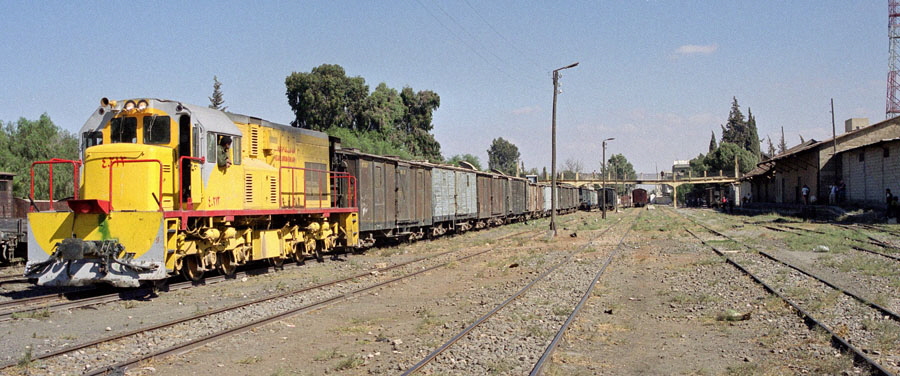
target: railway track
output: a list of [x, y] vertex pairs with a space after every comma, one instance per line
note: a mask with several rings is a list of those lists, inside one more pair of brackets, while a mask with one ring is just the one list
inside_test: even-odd
[[[488, 248], [446, 261], [441, 260], [461, 251], [457, 249], [415, 259], [394, 265], [375, 269], [327, 282], [270, 295], [154, 325], [141, 328], [31, 357], [31, 361], [40, 361], [42, 365], [57, 369], [71, 370], [73, 365], [80, 367], [77, 371], [92, 375], [120, 372], [130, 366], [152, 358], [184, 352], [224, 337], [240, 333], [284, 318], [299, 313], [321, 308], [359, 294], [445, 266], [451, 263], [481, 255], [492, 250]], [[77, 364], [69, 354], [86, 354], [85, 358], [109, 359], [111, 364]], [[169, 338], [154, 345], [139, 346], [137, 350], [128, 347], [128, 342], [139, 343], [146, 338]], [[249, 319], [237, 320], [230, 316], [240, 311], [251, 312]], [[267, 305], [269, 310], [276, 308], [277, 314], [251, 315], [255, 311], [264, 311], [262, 305]], [[534, 232], [527, 230], [500, 236], [496, 240], [515, 237]], [[224, 328], [198, 331], [190, 329], [192, 324], [205, 328], [224, 324]], [[386, 279], [387, 273], [401, 271], [408, 268], [407, 274], [394, 278]], [[0, 365], [0, 369], [9, 369], [17, 364], [12, 362]], [[429, 267], [416, 265], [423, 262], [437, 262]], [[107, 355], [115, 352], [117, 346], [122, 348], [115, 356]], [[192, 333], [186, 336], [180, 333]]]
[[[50, 289], [44, 294], [0, 302], [0, 322], [18, 318], [33, 317], [44, 317], [50, 313], [128, 300], [150, 298], [156, 293], [153, 288], [148, 287], [136, 288], [138, 289], [116, 290], [91, 288], [61, 293], [55, 292]], [[232, 279], [222, 275], [214, 275], [203, 279], [200, 283], [190, 282], [188, 281], [168, 284], [165, 290], [172, 291], [183, 290], [198, 286], [216, 284]], [[234, 279], [274, 272], [276, 268], [273, 265], [236, 273]], [[290, 264], [279, 267], [278, 269], [303, 267], [301, 265]], [[497, 239], [520, 235], [529, 231], [523, 231], [513, 234], [503, 236]], [[542, 237], [542, 233], [538, 232], [532, 235], [532, 238]], [[20, 277], [15, 277], [27, 283], [27, 279]], [[11, 278], [9, 283], [15, 280]], [[0, 279], [1, 284], [4, 279]]]
[[8, 284], [17, 283], [29, 283], [29, 280], [19, 275], [10, 275], [6, 276], [0, 276], [0, 284], [5, 284], [10, 283]]
[[[445, 372], [459, 372], [461, 367], [466, 372], [477, 373], [482, 365], [489, 361], [477, 361], [472, 358], [490, 356], [497, 353], [493, 347], [507, 345], [509, 341], [492, 341], [489, 326], [517, 329], [507, 321], [515, 321], [518, 316], [516, 305], [528, 306], [522, 300], [552, 300], [556, 298], [555, 304], [547, 303], [542, 305], [553, 305], [552, 312], [539, 312], [551, 310], [536, 304], [538, 312], [528, 313], [541, 318], [549, 327], [557, 324], [555, 318], [565, 311], [566, 320], [553, 331], [548, 331], [546, 337], [533, 334], [543, 330], [532, 328], [520, 328], [512, 337], [523, 339], [515, 345], [520, 361], [536, 360], [532, 373], [539, 373], [546, 361], [590, 295], [595, 284], [617, 253], [634, 222], [629, 226], [602, 263], [597, 263], [598, 257], [592, 258], [594, 262], [583, 260], [572, 261], [578, 257], [584, 257], [587, 248], [621, 222], [608, 227], [578, 250], [570, 251], [566, 258], [546, 270], [508, 298], [480, 317], [417, 363], [406, 370], [402, 375], [408, 375], [423, 371], [438, 373]], [[580, 298], [576, 295], [577, 291], [584, 291]], [[571, 276], [584, 276], [573, 280]]]
[[[806, 233], [810, 233], [822, 235], [827, 234], [826, 232], [809, 229], [805, 228], [780, 224], [776, 227], [763, 225], [765, 228], [776, 231], [790, 233], [799, 236], [806, 236]], [[849, 247], [855, 250], [876, 255], [896, 261], [900, 261], [900, 257], [896, 254], [892, 254], [875, 250], [858, 245], [850, 245]], [[868, 243], [882, 248], [891, 249], [898, 249], [898, 248], [871, 237], [872, 236], [866, 236], [870, 239]], [[842, 228], [846, 228], [855, 231], [859, 231], [848, 226], [841, 226]], [[852, 240], [863, 244], [863, 241], [853, 239], [849, 239]], [[786, 229], [792, 230], [790, 231], [784, 229]]]
[[[718, 248], [686, 227], [685, 230], [701, 242], [715, 251], [718, 255], [753, 279], [771, 293], [777, 296], [794, 309], [810, 327], [819, 327], [831, 336], [833, 346], [852, 353], [857, 363], [866, 366], [873, 374], [890, 375], [900, 371], [900, 351], [895, 344], [879, 344], [879, 334], [900, 331], [900, 315], [863, 297], [791, 263], [782, 260], [770, 253], [759, 249], [712, 228], [686, 215], [681, 215], [687, 220], [720, 238], [729, 240], [752, 252], [741, 254], [730, 254]], [[770, 281], [789, 275], [778, 268], [789, 268], [793, 273], [793, 279], [783, 282], [781, 287], [773, 285]], [[814, 297], [797, 297], [799, 288], [807, 288], [811, 291], [820, 291]], [[846, 298], [841, 300], [827, 291], [835, 291]], [[822, 298], [826, 298], [831, 302], [816, 306]]]

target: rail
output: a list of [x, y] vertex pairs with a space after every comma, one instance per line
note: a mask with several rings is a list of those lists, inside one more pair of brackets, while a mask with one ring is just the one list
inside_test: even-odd
[[[282, 197], [286, 194], [289, 198], [287, 207], [294, 208], [300, 207], [304, 208], [308, 208], [309, 195], [315, 195], [318, 199], [318, 209], [323, 207], [322, 201], [326, 200], [330, 197], [336, 198], [342, 194], [338, 193], [325, 192], [325, 179], [329, 180], [332, 188], [342, 186], [341, 182], [347, 180], [347, 201], [346, 203], [348, 207], [356, 207], [357, 196], [356, 187], [356, 179], [348, 173], [298, 167], [281, 166], [279, 169], [279, 183], [283, 188], [284, 176], [284, 170], [290, 170], [291, 185], [290, 191], [286, 192], [279, 188], [278, 194], [279, 206], [284, 207]], [[307, 177], [310, 172], [315, 173], [317, 178], [315, 192], [307, 191]], [[303, 183], [298, 192], [296, 185], [296, 171], [303, 171]], [[297, 195], [302, 195], [302, 203], [297, 199]], [[338, 203], [337, 198], [333, 203]]]
[[47, 161], [39, 161], [33, 162], [30, 171], [30, 175], [31, 179], [30, 184], [30, 199], [34, 201], [34, 192], [35, 178], [34, 169], [36, 165], [46, 164], [49, 165], [49, 188], [48, 186], [49, 194], [49, 200], [52, 208], [53, 198], [53, 165], [61, 163], [71, 163], [73, 166], [73, 197], [76, 201], [78, 198], [78, 187], [79, 167], [82, 163], [81, 161], [54, 158]]
[[116, 164], [137, 163], [155, 163], [159, 164], [159, 179], [158, 194], [155, 198], [158, 204], [159, 210], [161, 212], [163, 211], [162, 198], [163, 169], [163, 165], [161, 161], [157, 159], [135, 159], [131, 160], [115, 160], [111, 162], [109, 169], [109, 180], [108, 199], [109, 207], [112, 208], [113, 198], [113, 168]]
[[202, 165], [206, 160], [204, 156], [200, 158], [187, 156], [181, 156], [179, 159], [178, 170], [179, 178], [178, 183], [179, 209], [184, 210], [183, 201], [184, 196], [183, 191], [184, 162], [186, 160], [193, 162], [198, 162]]

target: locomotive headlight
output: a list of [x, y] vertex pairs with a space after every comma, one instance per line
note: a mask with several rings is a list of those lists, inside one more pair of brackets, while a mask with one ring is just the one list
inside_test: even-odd
[[140, 112], [141, 111], [145, 110], [148, 106], [148, 102], [145, 100], [140, 100], [137, 105], [137, 108]]
[[135, 107], [135, 102], [131, 100], [130, 100], [126, 102], [124, 106], [124, 110], [129, 111], [133, 110]]

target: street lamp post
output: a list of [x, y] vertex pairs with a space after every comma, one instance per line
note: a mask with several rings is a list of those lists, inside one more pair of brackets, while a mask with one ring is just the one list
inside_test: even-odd
[[552, 121], [552, 151], [551, 174], [551, 216], [550, 227], [551, 237], [555, 237], [557, 233], [556, 221], [557, 195], [556, 155], [556, 123], [557, 101], [559, 75], [559, 71], [577, 66], [579, 63], [577, 62], [570, 65], [556, 69], [552, 72], [553, 84], [553, 98]]
[[605, 153], [606, 147], [606, 142], [609, 141], [614, 140], [614, 138], [608, 138], [602, 141], [602, 169], [603, 177], [602, 190], [601, 190], [603, 198], [602, 203], [602, 218], [606, 220], [606, 179], [607, 177]]

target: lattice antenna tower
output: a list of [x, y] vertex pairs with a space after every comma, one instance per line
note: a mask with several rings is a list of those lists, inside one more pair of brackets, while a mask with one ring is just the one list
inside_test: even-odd
[[887, 92], [886, 119], [890, 119], [900, 115], [900, 0], [888, 0], [889, 10], [889, 31], [890, 49], [889, 68], [887, 84]]

